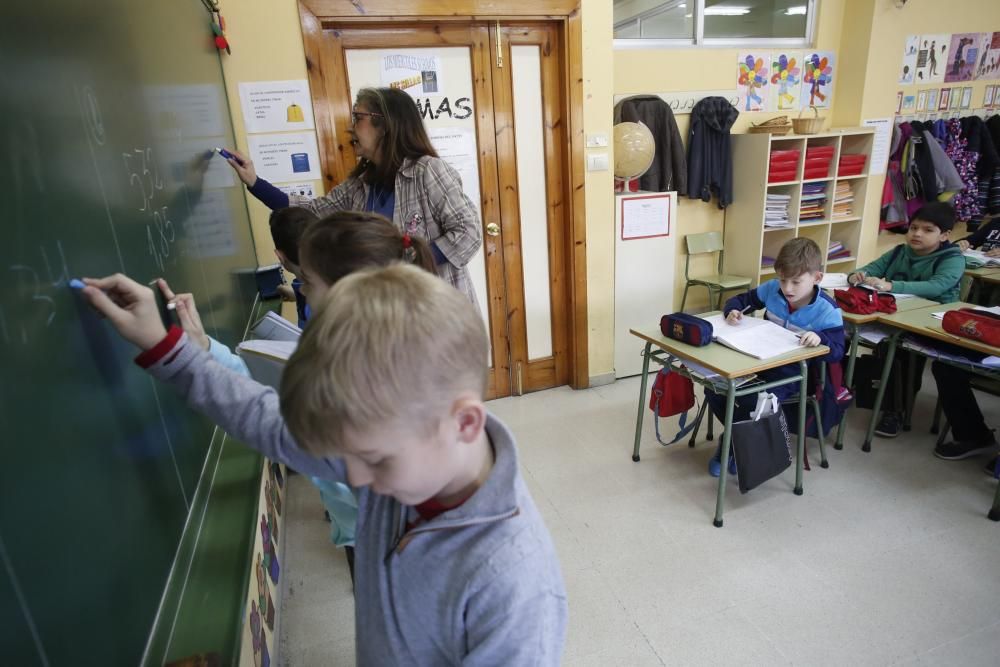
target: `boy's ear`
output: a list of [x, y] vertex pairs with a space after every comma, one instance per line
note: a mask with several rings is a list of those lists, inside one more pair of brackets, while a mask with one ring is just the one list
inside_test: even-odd
[[824, 275], [824, 271], [816, 271], [815, 274], [814, 279], [816, 283], [818, 283], [822, 281]]
[[470, 444], [476, 442], [485, 428], [487, 410], [481, 399], [471, 393], [461, 393], [452, 404], [451, 415], [456, 426], [458, 440], [463, 443]]

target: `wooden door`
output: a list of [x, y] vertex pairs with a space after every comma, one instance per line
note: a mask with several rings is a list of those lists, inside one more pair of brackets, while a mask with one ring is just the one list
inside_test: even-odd
[[[558, 26], [533, 25], [499, 27], [481, 23], [445, 23], [408, 26], [367, 24], [304, 26], [307, 52], [319, 54], [321, 67], [309, 66], [324, 173], [330, 176], [329, 187], [344, 180], [356, 161], [349, 137], [351, 103], [360, 87], [404, 84], [411, 78], [391, 72], [393, 67], [425, 67], [437, 72], [429, 91], [424, 93], [425, 82], [407, 88], [419, 106], [437, 152], [461, 173], [465, 191], [480, 207], [484, 241], [482, 250], [469, 265], [491, 341], [488, 397], [493, 398], [561, 385], [568, 381], [566, 255], [565, 179], [562, 173], [565, 149]], [[518, 123], [527, 139], [518, 139]]]

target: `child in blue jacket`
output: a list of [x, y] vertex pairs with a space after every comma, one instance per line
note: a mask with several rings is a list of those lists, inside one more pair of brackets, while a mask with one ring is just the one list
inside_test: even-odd
[[[824, 344], [830, 348], [829, 354], [814, 360], [823, 363], [839, 361], [843, 356], [845, 341], [841, 311], [833, 300], [820, 289], [819, 284], [822, 278], [822, 255], [816, 243], [808, 238], [794, 238], [782, 245], [774, 266], [779, 277], [763, 283], [747, 292], [731, 298], [726, 302], [724, 309], [727, 321], [734, 324], [740, 321], [745, 313], [765, 309], [765, 317], [780, 326], [801, 334], [800, 341], [803, 346], [812, 347]], [[797, 364], [790, 364], [761, 372], [758, 377], [768, 382], [798, 374]], [[734, 421], [748, 418], [756, 403], [756, 395], [738, 397], [734, 412]], [[721, 422], [724, 418], [725, 399], [721, 395], [706, 391], [706, 397], [715, 415]], [[795, 394], [799, 387], [798, 383], [790, 383], [770, 390], [781, 400]], [[718, 450], [709, 462], [709, 474], [718, 477], [721, 467], [720, 454]], [[735, 474], [734, 460], [730, 454], [730, 472]]]

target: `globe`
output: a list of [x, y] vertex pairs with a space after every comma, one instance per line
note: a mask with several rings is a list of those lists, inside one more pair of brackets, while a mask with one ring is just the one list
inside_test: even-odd
[[653, 162], [655, 151], [655, 143], [653, 135], [644, 124], [635, 122], [623, 122], [614, 126], [613, 131], [615, 158], [614, 173], [616, 177], [627, 180], [639, 177], [647, 171]]

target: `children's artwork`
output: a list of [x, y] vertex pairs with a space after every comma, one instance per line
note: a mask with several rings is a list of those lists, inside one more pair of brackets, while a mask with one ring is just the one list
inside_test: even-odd
[[928, 34], [920, 36], [917, 55], [916, 72], [914, 83], [918, 84], [943, 82], [947, 63], [947, 56], [950, 40], [950, 34]]
[[974, 78], [986, 80], [995, 80], [1000, 79], [1000, 32], [993, 32], [991, 33], [984, 33], [984, 38], [982, 44], [982, 52], [980, 56], [980, 64], [977, 68]]
[[926, 109], [929, 111], [933, 111], [937, 109], [938, 100], [938, 96], [939, 92], [938, 89], [929, 89], [927, 92]]
[[897, 94], [896, 115], [900, 113], [902, 109], [902, 105], [903, 95], [902, 91], [898, 91]]
[[780, 52], [773, 55], [771, 62], [771, 105], [773, 110], [798, 110], [801, 87], [801, 66], [802, 55], [798, 52]]
[[926, 107], [927, 97], [927, 91], [923, 90], [918, 92], [917, 96], [916, 111], [920, 112], [924, 111]]
[[763, 111], [768, 110], [768, 93], [766, 87], [769, 80], [768, 76], [770, 57], [769, 53], [744, 53], [739, 56], [738, 67], [737, 93], [739, 97], [740, 110], [748, 112]]
[[960, 107], [962, 109], [967, 109], [971, 108], [972, 94], [972, 86], [962, 88], [962, 93]]
[[835, 69], [835, 53], [831, 51], [806, 52], [803, 70], [801, 100], [801, 107], [806, 108], [813, 106], [820, 108], [827, 108], [831, 106], [832, 100], [832, 88]]
[[902, 107], [903, 111], [913, 111], [915, 106], [916, 96], [912, 95], [904, 95], [903, 100]]
[[982, 103], [983, 108], [988, 109], [992, 107], [994, 99], [995, 91], [996, 87], [991, 85], [985, 88], [984, 94], [983, 105]]
[[947, 110], [949, 106], [950, 92], [951, 89], [947, 88], [942, 88], [940, 91], [939, 102], [938, 107], [938, 111], [942, 111]]
[[951, 94], [949, 102], [949, 110], [955, 110], [959, 109], [962, 93], [962, 88], [951, 88]]
[[915, 71], [917, 67], [918, 59], [918, 46], [921, 38], [917, 35], [908, 35], [905, 40], [903, 57], [898, 80], [899, 84], [904, 85], [909, 85], [915, 83]]
[[958, 82], [972, 80], [978, 61], [978, 55], [982, 40], [982, 33], [959, 33], [951, 35], [950, 52], [944, 79], [945, 82]]

